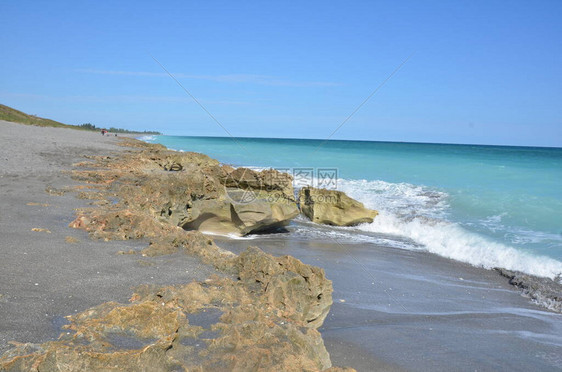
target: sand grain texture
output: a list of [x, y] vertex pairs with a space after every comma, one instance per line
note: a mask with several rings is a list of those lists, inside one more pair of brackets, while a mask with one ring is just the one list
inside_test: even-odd
[[[71, 179], [68, 173], [74, 163], [86, 160], [85, 156], [106, 155], [124, 150], [118, 143], [119, 137], [105, 137], [98, 133], [68, 129], [36, 127], [0, 121], [0, 294], [0, 354], [10, 348], [9, 341], [30, 342], [42, 342], [55, 339], [66, 322], [63, 317], [109, 301], [127, 302], [135, 286], [145, 283], [165, 285], [206, 279], [217, 270], [201, 263], [199, 259], [183, 255], [151, 258], [150, 264], [144, 264], [148, 259], [134, 255], [117, 255], [118, 251], [143, 250], [149, 243], [141, 241], [122, 241], [100, 242], [91, 240], [85, 232], [69, 228], [68, 224], [75, 218], [75, 209], [88, 206], [89, 200], [81, 200], [69, 192], [50, 193], [45, 190], [65, 190], [70, 186], [80, 184]], [[52, 234], [31, 231], [37, 227], [48, 229]]]

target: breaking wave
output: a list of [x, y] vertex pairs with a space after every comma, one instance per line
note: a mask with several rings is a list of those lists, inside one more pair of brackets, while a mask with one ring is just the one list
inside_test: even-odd
[[[420, 186], [404, 183], [390, 183], [382, 181], [350, 180], [340, 180], [339, 188], [350, 196], [364, 203], [366, 207], [379, 210], [379, 214], [373, 223], [360, 225], [359, 230], [372, 233], [405, 237], [422, 246], [425, 250], [438, 255], [488, 269], [500, 267], [542, 277], [554, 278], [562, 272], [562, 262], [550, 257], [535, 255], [499, 242], [469, 230], [457, 222], [452, 222], [449, 218], [450, 211], [447, 193]], [[502, 218], [498, 215], [494, 221]], [[419, 249], [419, 245], [411, 248]]]
[[137, 138], [138, 140], [151, 143], [155, 143], [156, 139], [157, 139], [156, 135], [145, 135]]

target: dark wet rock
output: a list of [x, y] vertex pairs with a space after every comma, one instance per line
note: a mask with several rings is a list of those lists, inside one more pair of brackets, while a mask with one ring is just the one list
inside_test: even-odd
[[362, 203], [351, 198], [341, 191], [321, 189], [310, 187], [303, 187], [299, 193], [299, 199], [300, 209], [302, 213], [315, 223], [339, 226], [351, 226], [363, 223], [371, 223], [379, 212], [365, 208]]
[[523, 294], [527, 296], [540, 305], [554, 311], [562, 313], [562, 284], [559, 277], [555, 280], [548, 278], [539, 277], [516, 271], [512, 271], [501, 268], [494, 269], [501, 275], [509, 279], [509, 283], [522, 290]]

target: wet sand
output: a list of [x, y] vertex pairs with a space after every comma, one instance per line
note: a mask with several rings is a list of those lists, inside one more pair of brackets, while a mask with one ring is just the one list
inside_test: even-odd
[[[562, 363], [562, 314], [551, 312], [533, 303], [496, 272], [478, 268], [424, 252], [409, 251], [366, 243], [351, 243], [326, 237], [299, 237], [290, 233], [299, 225], [298, 221], [289, 226], [287, 234], [254, 236], [254, 240], [216, 240], [218, 245], [236, 252], [250, 245], [261, 246], [266, 252], [276, 255], [292, 255], [309, 264], [323, 267], [334, 286], [334, 303], [324, 325], [320, 328], [326, 347], [334, 359], [341, 358], [340, 363], [368, 372], [377, 363], [384, 370], [437, 371], [499, 371], [560, 370]], [[347, 354], [347, 350], [354, 350], [353, 354]]]
[[[67, 227], [74, 217], [74, 209], [87, 206], [88, 200], [77, 199], [76, 193], [65, 193], [62, 197], [45, 192], [46, 187], [61, 189], [70, 185], [79, 185], [62, 171], [71, 169], [73, 163], [85, 160], [84, 155], [104, 155], [125, 150], [118, 144], [118, 138], [80, 130], [28, 126], [0, 121], [0, 355], [9, 348], [9, 341], [40, 343], [57, 338], [65, 321], [63, 317], [109, 301], [127, 302], [133, 287], [146, 283], [162, 285], [204, 280], [217, 270], [201, 263], [199, 259], [182, 254], [149, 258], [138, 255], [119, 255], [118, 251], [140, 250], [147, 246], [147, 242], [134, 240], [104, 242], [91, 240], [86, 232]], [[77, 239], [77, 243], [66, 242], [66, 237]], [[35, 228], [51, 231], [31, 231]]]

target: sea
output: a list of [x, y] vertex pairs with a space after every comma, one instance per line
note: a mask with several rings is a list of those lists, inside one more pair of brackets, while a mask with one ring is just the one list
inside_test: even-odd
[[339, 240], [365, 241], [399, 249], [425, 251], [487, 269], [499, 267], [558, 280], [562, 272], [562, 148], [413, 143], [337, 140], [169, 136], [142, 136], [145, 141], [162, 144], [174, 150], [201, 152], [232, 166], [243, 166], [255, 169], [274, 168], [294, 175], [296, 188], [309, 185], [340, 190], [379, 212], [373, 223], [352, 227], [334, 227], [329, 230], [311, 228], [309, 224], [296, 224], [292, 233], [301, 235], [328, 234]]

